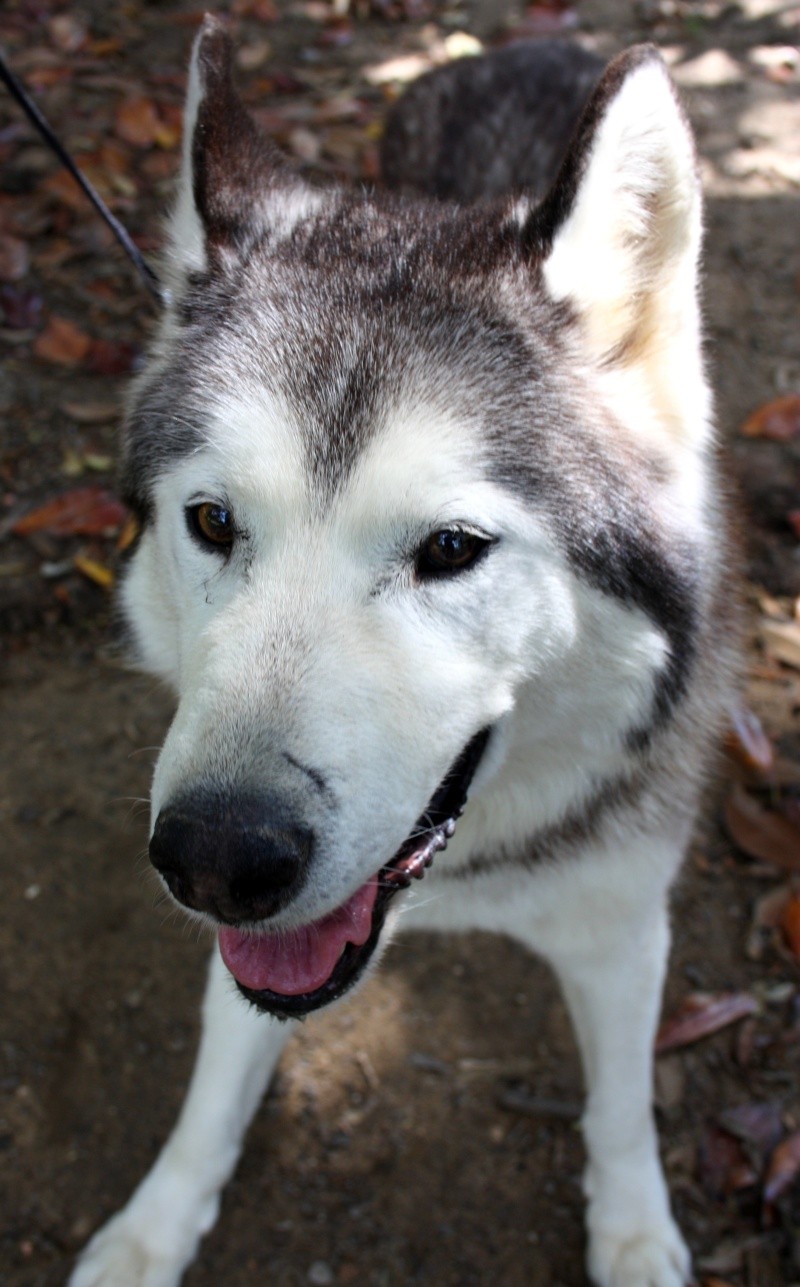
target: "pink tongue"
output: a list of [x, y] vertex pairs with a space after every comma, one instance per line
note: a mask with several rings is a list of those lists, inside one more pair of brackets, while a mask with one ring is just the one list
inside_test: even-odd
[[257, 991], [266, 989], [282, 995], [292, 996], [314, 991], [325, 983], [330, 976], [346, 944], [363, 945], [369, 937], [372, 925], [372, 914], [378, 888], [377, 879], [372, 879], [355, 892], [348, 901], [321, 920], [300, 928], [267, 935], [248, 934], [232, 928], [224, 928], [219, 931], [219, 948], [224, 963], [236, 980], [246, 988]]

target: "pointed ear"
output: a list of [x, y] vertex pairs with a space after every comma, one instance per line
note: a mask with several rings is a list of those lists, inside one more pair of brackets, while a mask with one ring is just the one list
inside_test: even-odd
[[234, 88], [232, 45], [222, 23], [207, 13], [193, 47], [188, 78], [178, 195], [168, 232], [180, 276], [187, 271], [223, 268], [239, 259], [278, 217], [285, 226], [287, 204], [296, 219], [316, 203], [316, 194], [289, 170], [278, 153], [254, 122]]
[[687, 357], [702, 385], [697, 298], [697, 271], [701, 229], [701, 201], [693, 137], [660, 54], [652, 45], [633, 48], [611, 62], [588, 104], [553, 189], [530, 219], [527, 235], [540, 260], [545, 285], [553, 298], [568, 302], [578, 316], [591, 359], [606, 368], [644, 362], [659, 384], [681, 378], [678, 364]]

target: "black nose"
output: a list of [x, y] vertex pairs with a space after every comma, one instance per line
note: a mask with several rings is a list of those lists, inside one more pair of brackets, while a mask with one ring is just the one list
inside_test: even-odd
[[232, 924], [269, 918], [294, 898], [304, 882], [313, 844], [313, 832], [297, 823], [285, 803], [268, 797], [224, 797], [214, 793], [205, 792], [181, 796], [159, 812], [149, 847], [150, 859], [165, 880], [173, 896], [188, 908], [210, 914], [220, 921]]

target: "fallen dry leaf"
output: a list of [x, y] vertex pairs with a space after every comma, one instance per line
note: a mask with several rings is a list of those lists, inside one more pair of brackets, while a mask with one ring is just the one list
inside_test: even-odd
[[704, 1189], [714, 1197], [719, 1198], [756, 1184], [759, 1178], [746, 1156], [739, 1140], [725, 1130], [711, 1123], [706, 1130], [701, 1140], [698, 1158], [698, 1172]]
[[762, 959], [768, 946], [774, 944], [776, 933], [780, 925], [784, 910], [792, 892], [789, 884], [784, 884], [771, 889], [756, 901], [753, 912], [752, 921], [745, 945], [745, 951], [748, 959], [758, 961]]
[[115, 497], [97, 483], [68, 491], [29, 512], [11, 526], [11, 531], [17, 535], [45, 531], [57, 536], [78, 534], [83, 535], [103, 535], [117, 532], [122, 526], [128, 514], [126, 507]]
[[783, 907], [779, 923], [780, 930], [786, 945], [795, 958], [800, 962], [800, 894], [793, 893], [787, 900]]
[[117, 403], [93, 401], [87, 402], [79, 402], [65, 401], [59, 406], [62, 412], [78, 423], [91, 425], [104, 424], [114, 420], [120, 413], [120, 409]]
[[774, 754], [772, 745], [756, 714], [746, 706], [738, 706], [731, 711], [730, 726], [725, 738], [725, 746], [730, 755], [745, 768], [760, 775], [768, 775], [774, 764]]
[[238, 17], [246, 16], [254, 19], [260, 23], [273, 23], [278, 21], [279, 14], [273, 0], [233, 0], [230, 11]]
[[93, 339], [85, 356], [85, 368], [95, 374], [110, 375], [124, 374], [130, 371], [138, 351], [135, 346], [124, 341], [114, 341], [102, 339]]
[[553, 0], [553, 3], [538, 3], [528, 5], [520, 23], [506, 32], [504, 36], [505, 41], [536, 38], [551, 35], [557, 35], [573, 29], [578, 25], [577, 10], [570, 5]]
[[122, 100], [115, 114], [114, 131], [120, 139], [134, 146], [144, 148], [154, 145], [163, 126], [161, 119], [153, 101], [143, 96], [131, 96]]
[[262, 39], [248, 44], [243, 44], [238, 47], [236, 58], [237, 65], [245, 72], [253, 72], [263, 65], [271, 55], [272, 47], [269, 41]]
[[39, 359], [61, 365], [74, 366], [81, 362], [90, 350], [92, 341], [89, 336], [67, 319], [56, 315], [51, 315], [44, 328], [33, 342], [33, 352]]
[[121, 529], [117, 541], [116, 546], [117, 552], [124, 552], [131, 546], [138, 537], [140, 532], [140, 524], [137, 518], [131, 513], [126, 519]]
[[759, 1154], [766, 1156], [775, 1148], [783, 1133], [781, 1109], [777, 1102], [752, 1102], [739, 1105], [723, 1112], [720, 1116], [720, 1123], [726, 1131], [756, 1149]]
[[761, 632], [766, 648], [773, 657], [784, 664], [800, 669], [800, 623], [796, 621], [786, 622], [779, 622], [766, 620], [761, 623]]
[[665, 1019], [660, 1026], [656, 1039], [655, 1049], [658, 1054], [690, 1044], [758, 1011], [759, 1005], [755, 997], [748, 993], [736, 992], [713, 994], [697, 992], [686, 997], [676, 1012]]
[[5, 234], [0, 234], [0, 280], [7, 282], [18, 281], [26, 275], [29, 265], [29, 254], [27, 244], [19, 238]]
[[800, 831], [787, 818], [763, 805], [754, 795], [739, 784], [734, 784], [725, 802], [724, 809], [724, 820], [727, 832], [738, 848], [761, 861], [792, 870], [800, 870]]
[[5, 284], [0, 287], [0, 315], [2, 315], [2, 325], [9, 330], [26, 330], [35, 328], [39, 323], [42, 311], [42, 299], [38, 292], [23, 290], [10, 284]]
[[764, 1183], [764, 1198], [767, 1203], [773, 1203], [793, 1184], [800, 1172], [800, 1131], [796, 1131], [776, 1146], [769, 1162]]
[[75, 53], [87, 43], [88, 33], [86, 25], [80, 18], [65, 13], [56, 15], [50, 19], [47, 25], [49, 36], [56, 48], [65, 53]]
[[742, 426], [741, 433], [749, 437], [762, 437], [777, 441], [785, 442], [800, 435], [800, 394], [792, 394], [777, 398], [763, 405], [750, 414]]
[[73, 561], [76, 568], [82, 575], [104, 589], [108, 590], [112, 588], [114, 583], [114, 574], [111, 569], [94, 559], [78, 554], [76, 554]]

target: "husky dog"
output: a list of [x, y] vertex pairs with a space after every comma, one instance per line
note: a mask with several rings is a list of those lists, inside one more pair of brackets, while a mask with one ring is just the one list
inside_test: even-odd
[[[651, 1109], [652, 1050], [668, 945], [667, 895], [691, 833], [709, 752], [725, 716], [730, 672], [719, 499], [696, 294], [701, 205], [692, 137], [658, 52], [638, 46], [610, 63], [591, 96], [554, 181], [540, 202], [509, 172], [513, 192], [474, 205], [311, 188], [287, 168], [254, 126], [232, 86], [229, 39], [207, 18], [193, 48], [179, 196], [170, 228], [170, 302], [147, 368], [132, 392], [123, 452], [124, 489], [143, 526], [121, 596], [143, 665], [173, 685], [178, 707], [154, 773], [150, 857], [175, 900], [217, 932], [196, 1069], [175, 1132], [129, 1204], [92, 1239], [72, 1277], [73, 1287], [166, 1287], [177, 1282], [217, 1215], [220, 1194], [294, 1020], [347, 995], [375, 963], [403, 911], [402, 926], [500, 931], [538, 951], [557, 971], [585, 1066], [589, 1275], [601, 1287], [683, 1287], [690, 1259], [670, 1212]], [[436, 83], [413, 94], [390, 130], [386, 164], [406, 184], [397, 138], [412, 137], [438, 96]], [[466, 86], [504, 78], [490, 58], [450, 73]], [[597, 77], [597, 64], [577, 53], [571, 89]], [[467, 158], [483, 122], [462, 119], [458, 146]]]

